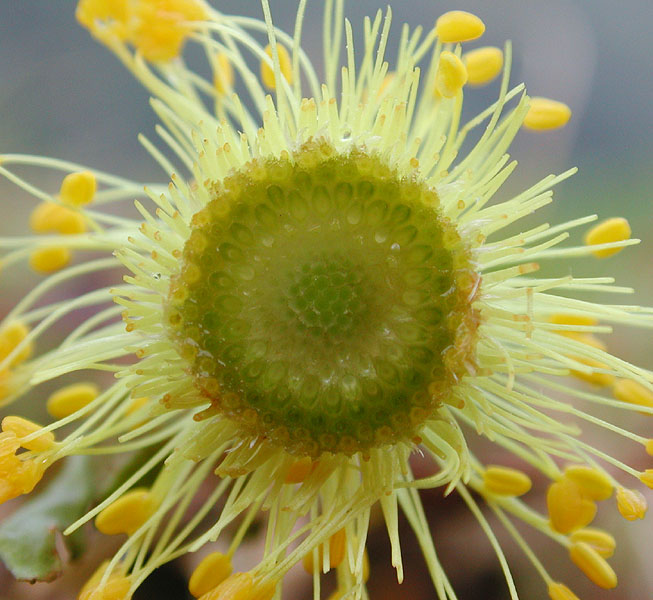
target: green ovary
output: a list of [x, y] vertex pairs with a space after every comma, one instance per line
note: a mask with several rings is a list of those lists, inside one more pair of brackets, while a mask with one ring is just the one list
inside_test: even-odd
[[325, 451], [349, 454], [414, 437], [423, 423], [449, 395], [452, 387], [472, 358], [476, 317], [470, 305], [476, 280], [462, 242], [452, 226], [439, 215], [437, 194], [422, 184], [399, 177], [378, 158], [355, 149], [343, 156], [324, 143], [310, 143], [290, 157], [254, 161], [216, 187], [214, 199], [194, 217], [192, 231], [184, 249], [181, 271], [171, 284], [167, 313], [170, 334], [188, 366], [197, 387], [221, 413], [241, 423], [245, 434], [268, 438], [296, 454], [316, 456]]

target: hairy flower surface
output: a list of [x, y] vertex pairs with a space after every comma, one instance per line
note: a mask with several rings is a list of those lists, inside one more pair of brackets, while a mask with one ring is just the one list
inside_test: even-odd
[[[112, 455], [152, 449], [119, 486], [65, 531], [68, 535], [92, 519], [103, 534], [128, 536], [119, 551], [85, 584], [80, 600], [126, 600], [160, 564], [228, 537], [228, 551], [208, 553], [189, 580], [190, 593], [204, 600], [267, 600], [281, 597], [283, 577], [299, 561], [313, 575], [314, 599], [321, 596], [321, 573], [337, 570], [336, 599], [368, 598], [366, 542], [372, 506], [381, 504], [399, 582], [403, 580], [398, 513], [401, 508], [421, 546], [438, 599], [457, 597], [439, 561], [418, 490], [456, 491], [473, 512], [497, 553], [513, 598], [518, 597], [502, 550], [476, 500], [482, 498], [533, 563], [551, 600], [577, 598], [566, 585], [556, 582], [513, 524], [518, 520], [556, 541], [585, 575], [600, 587], [613, 588], [618, 580], [608, 561], [617, 542], [608, 532], [591, 527], [599, 503], [615, 497], [618, 510], [629, 521], [645, 516], [645, 497], [626, 482], [632, 477], [653, 488], [653, 470], [641, 472], [583, 440], [577, 421], [605, 430], [653, 455], [653, 441], [593, 413], [594, 406], [653, 415], [653, 374], [611, 355], [596, 334], [610, 334], [612, 324], [652, 327], [652, 309], [584, 301], [583, 292], [628, 292], [608, 279], [569, 276], [567, 258], [588, 255], [605, 258], [636, 242], [625, 219], [611, 218], [588, 230], [583, 245], [565, 245], [571, 231], [597, 220], [595, 216], [505, 235], [501, 231], [552, 201], [552, 188], [575, 171], [548, 176], [513, 198], [499, 202], [493, 197], [516, 166], [506, 151], [521, 126], [540, 131], [564, 126], [572, 114], [564, 103], [527, 97], [523, 85], [509, 88], [510, 48], [481, 47], [463, 54], [461, 44], [479, 38], [486, 28], [479, 17], [458, 10], [444, 14], [430, 31], [403, 29], [396, 58], [385, 58], [392, 10], [364, 21], [364, 45], [358, 49], [341, 0], [324, 1], [324, 82], [300, 46], [306, 0], [300, 0], [293, 36], [273, 26], [268, 0], [262, 0], [264, 20], [224, 15], [199, 0], [80, 0], [76, 16], [151, 92], [165, 151], [141, 136], [144, 147], [164, 170], [170, 185], [146, 185], [65, 161], [13, 154], [0, 155], [0, 173], [40, 200], [29, 218], [33, 236], [1, 238], [5, 270], [27, 262], [46, 277], [10, 311], [0, 326], [0, 401], [8, 405], [39, 385], [79, 371], [85, 374], [46, 398], [52, 422], [42, 426], [18, 416], [5, 416], [0, 435], [0, 502], [31, 492], [51, 464], [74, 454]], [[234, 574], [232, 562], [250, 525], [262, 510], [268, 515], [264, 550], [256, 567]], [[78, 278], [119, 267], [127, 270], [124, 280], [51, 305], [44, 298]], [[460, 123], [464, 90], [501, 76], [498, 100], [471, 121]], [[524, 469], [488, 464], [467, 445], [480, 434], [515, 456]], [[16, 174], [14, 165], [61, 171], [61, 189], [55, 194]], [[548, 480], [547, 511], [542, 515], [529, 505], [530, 472]], [[180, 54], [190, 41], [204, 51], [210, 75], [189, 69]], [[56, 349], [38, 353], [40, 338], [55, 324], [72, 329]], [[434, 472], [425, 477], [414, 477], [408, 458], [416, 452], [430, 457]], [[137, 215], [120, 217], [103, 206], [136, 199]], [[104, 388], [86, 377], [93, 369], [116, 375]], [[536, 278], [542, 260], [559, 267], [560, 277]], [[459, 152], [469, 133], [479, 133], [467, 153]], [[67, 319], [82, 310], [85, 320]]]

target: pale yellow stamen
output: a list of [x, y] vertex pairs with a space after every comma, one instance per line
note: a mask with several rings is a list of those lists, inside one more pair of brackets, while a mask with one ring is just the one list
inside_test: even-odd
[[618, 509], [623, 518], [629, 521], [634, 521], [638, 519], [643, 519], [647, 510], [647, 502], [642, 493], [637, 490], [622, 488], [618, 488], [616, 495]]
[[[2, 432], [13, 432], [19, 439], [36, 433], [43, 428], [42, 426], [24, 418], [17, 416], [7, 416], [2, 421]], [[45, 451], [51, 448], [55, 442], [55, 438], [52, 432], [47, 431], [36, 437], [27, 441], [21, 441], [21, 446], [29, 450], [40, 452]]]
[[229, 92], [233, 87], [235, 79], [233, 67], [227, 55], [222, 52], [218, 52], [214, 58], [214, 77], [213, 79], [215, 88], [218, 95], [223, 95]]
[[595, 528], [585, 528], [573, 532], [570, 536], [571, 542], [582, 542], [586, 543], [595, 549], [598, 554], [607, 559], [612, 556], [616, 547], [616, 540], [611, 534], [601, 529]]
[[[346, 544], [346, 536], [345, 529], [341, 529], [331, 536], [329, 540], [329, 560], [330, 568], [335, 568], [341, 564], [345, 556]], [[313, 554], [312, 551], [303, 556], [303, 564], [304, 568], [308, 573], [312, 574], [314, 569]], [[323, 557], [323, 549], [320, 545], [318, 548], [318, 568], [321, 568]]]
[[[279, 61], [280, 72], [290, 85], [292, 82], [292, 67], [290, 55], [284, 46], [278, 44], [276, 45]], [[261, 61], [261, 78], [265, 86], [271, 89], [276, 89], [276, 82], [273, 67], [268, 64], [267, 61]], [[265, 49], [266, 53], [272, 60], [273, 56], [272, 48], [269, 44]]]
[[653, 393], [641, 384], [631, 380], [625, 379], [621, 379], [616, 382], [613, 389], [613, 393], [616, 399], [631, 404], [649, 408], [653, 408]]
[[203, 558], [193, 572], [190, 578], [188, 587], [191, 594], [197, 598], [210, 591], [222, 583], [232, 572], [232, 566], [230, 558], [226, 555], [218, 552], [214, 552]]
[[313, 470], [314, 466], [313, 460], [309, 457], [304, 457], [294, 462], [290, 467], [287, 472], [284, 479], [284, 483], [289, 484], [294, 484], [303, 482]]
[[640, 475], [640, 480], [648, 487], [652, 489], [653, 489], [653, 469], [647, 469], [642, 473]]
[[551, 600], [580, 600], [565, 584], [555, 582], [551, 582], [548, 586], [548, 593]]
[[95, 195], [97, 186], [95, 175], [89, 171], [85, 171], [68, 174], [64, 179], [61, 185], [59, 196], [62, 203], [76, 207], [80, 207], [91, 203]]
[[62, 419], [79, 410], [90, 403], [98, 396], [99, 392], [98, 385], [91, 383], [79, 383], [64, 387], [55, 392], [48, 398], [46, 406], [49, 414], [57, 419]]
[[485, 26], [482, 20], [477, 16], [466, 11], [454, 10], [446, 13], [442, 15], [437, 19], [435, 27], [436, 33], [442, 43], [453, 43], [469, 41], [479, 38], [485, 32]]
[[61, 247], [48, 247], [38, 249], [32, 252], [29, 259], [30, 268], [39, 273], [46, 274], [57, 271], [67, 266], [71, 259], [71, 253], [67, 248]]
[[582, 465], [576, 465], [565, 468], [564, 476], [577, 484], [581, 489], [583, 493], [593, 500], [600, 501], [605, 500], [612, 495], [613, 485], [609, 477], [597, 469]]
[[436, 92], [445, 98], [453, 98], [459, 93], [467, 81], [467, 71], [463, 63], [458, 56], [448, 51], [443, 51], [439, 57], [438, 68], [436, 75]]
[[528, 492], [532, 486], [532, 482], [529, 476], [521, 471], [515, 469], [498, 466], [492, 466], [487, 468], [483, 475], [484, 488], [495, 495], [520, 496]]
[[564, 478], [549, 487], [547, 494], [547, 504], [552, 528], [556, 531], [565, 534], [589, 525], [595, 517], [597, 510], [596, 504], [585, 495], [577, 484], [569, 479]]
[[614, 571], [602, 556], [601, 556], [589, 544], [582, 542], [578, 542], [572, 544], [569, 550], [570, 556], [572, 560], [592, 582], [604, 589], [611, 589], [617, 586], [617, 577]]
[[129, 592], [131, 585], [129, 578], [117, 572], [112, 572], [109, 576], [104, 586], [100, 588], [99, 585], [103, 577], [109, 561], [105, 561], [95, 572], [89, 579], [81, 590], [78, 600], [129, 600]]
[[528, 112], [523, 122], [523, 127], [536, 131], [542, 131], [554, 129], [562, 127], [568, 122], [571, 116], [571, 109], [564, 103], [545, 98], [538, 97], [530, 98], [530, 104]]
[[[589, 246], [624, 241], [629, 239], [632, 233], [631, 228], [627, 220], [621, 217], [615, 217], [606, 220], [596, 225], [587, 232], [584, 237], [585, 244]], [[597, 258], [606, 258], [619, 252], [624, 248], [611, 248], [592, 251]]]
[[51, 202], [43, 202], [36, 207], [32, 212], [29, 219], [30, 228], [36, 233], [50, 233], [57, 232], [64, 235], [78, 234], [86, 232], [86, 223], [84, 217], [78, 212], [64, 206]]
[[492, 81], [501, 71], [503, 67], [503, 51], [499, 48], [489, 46], [480, 48], [467, 52], [462, 56], [462, 60], [466, 67], [467, 71], [469, 85], [478, 86], [484, 85]]
[[[4, 360], [27, 336], [30, 333], [28, 327], [20, 321], [13, 321], [4, 327], [0, 332], [0, 360]], [[14, 366], [26, 360], [31, 356], [33, 349], [32, 343], [27, 343], [21, 350], [12, 360], [10, 366]]]
[[133, 534], [152, 515], [156, 508], [156, 503], [150, 491], [142, 488], [132, 490], [128, 492], [99, 513], [95, 520], [96, 528], [101, 532], [108, 535], [114, 535], [122, 533]]

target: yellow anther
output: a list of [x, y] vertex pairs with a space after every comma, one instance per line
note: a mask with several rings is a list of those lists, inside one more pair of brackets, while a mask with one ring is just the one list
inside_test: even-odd
[[250, 596], [248, 600], [271, 600], [275, 594], [278, 583], [277, 581], [270, 581], [266, 582], [259, 582], [255, 583], [252, 591]]
[[485, 85], [494, 79], [501, 71], [503, 67], [503, 53], [500, 48], [488, 46], [476, 49], [465, 53], [462, 58], [467, 70], [469, 84], [476, 86]]
[[584, 528], [573, 532], [570, 536], [571, 542], [583, 542], [594, 548], [598, 554], [607, 559], [612, 556], [616, 547], [616, 540], [611, 534], [601, 529], [595, 528]]
[[63, 180], [60, 189], [60, 199], [62, 203], [76, 207], [80, 207], [91, 203], [95, 195], [97, 186], [95, 175], [89, 171], [82, 171], [69, 174]]
[[248, 572], [240, 572], [232, 574], [221, 583], [217, 587], [201, 596], [199, 600], [251, 600], [251, 595], [254, 588], [254, 581], [252, 575]]
[[129, 40], [147, 61], [168, 61], [178, 56], [181, 52], [187, 37], [192, 33], [193, 29], [189, 23], [204, 20], [207, 15], [204, 7], [198, 0], [140, 0], [136, 5], [134, 12], [134, 20], [135, 24], [130, 32]]
[[639, 477], [642, 482], [643, 483], [648, 487], [652, 489], [653, 489], [653, 469], [647, 469], [642, 473], [641, 473]]
[[580, 600], [565, 584], [555, 582], [551, 582], [548, 586], [548, 593], [550, 600]]
[[[335, 568], [341, 564], [344, 559], [346, 547], [346, 536], [345, 529], [341, 529], [332, 535], [329, 541], [329, 560], [330, 568]], [[312, 551], [303, 556], [303, 565], [306, 572], [312, 575], [314, 568], [313, 552]], [[318, 548], [318, 569], [321, 570], [323, 561], [323, 548], [321, 544]]]
[[108, 535], [113, 535], [123, 533], [130, 535], [136, 531], [142, 524], [146, 522], [156, 509], [156, 502], [149, 490], [141, 488], [129, 491], [98, 514], [95, 520], [96, 528], [101, 532]]
[[379, 98], [386, 92], [390, 85], [394, 82], [396, 78], [396, 74], [393, 72], [391, 72], [386, 74], [381, 84], [377, 93], [377, 98]]
[[29, 259], [30, 266], [35, 272], [46, 274], [57, 271], [67, 266], [71, 259], [71, 253], [67, 248], [61, 247], [47, 247], [40, 248], [32, 252]]
[[98, 396], [99, 392], [98, 385], [91, 383], [81, 383], [70, 385], [62, 388], [55, 392], [48, 398], [46, 406], [49, 414], [57, 419], [62, 419], [79, 410], [94, 400]]
[[[43, 427], [31, 421], [18, 416], [7, 416], [2, 421], [2, 432], [13, 432], [19, 439], [36, 433]], [[20, 440], [21, 446], [27, 449], [39, 452], [47, 450], [51, 448], [55, 441], [55, 435], [51, 432], [47, 431], [36, 437], [25, 442]]]
[[593, 317], [581, 315], [574, 315], [558, 313], [559, 314], [554, 314], [549, 317], [549, 321], [554, 324], [567, 325], [592, 326], [597, 324], [598, 320]]
[[129, 578], [117, 572], [112, 572], [107, 579], [105, 584], [100, 588], [100, 584], [109, 563], [109, 561], [105, 561], [95, 572], [89, 579], [81, 590], [78, 600], [128, 600], [132, 597], [129, 593], [131, 585]]
[[6, 501], [27, 493], [31, 492], [36, 485], [41, 479], [45, 470], [45, 463], [32, 459], [23, 460], [15, 453], [22, 444], [13, 431], [6, 431], [0, 434], [0, 504]]
[[210, 591], [226, 580], [232, 572], [232, 566], [230, 558], [226, 555], [218, 552], [214, 552], [206, 556], [198, 565], [193, 572], [190, 578], [188, 587], [191, 594], [197, 598]]
[[542, 131], [556, 129], [564, 126], [569, 120], [571, 116], [571, 109], [564, 103], [545, 98], [538, 97], [530, 98], [530, 104], [529, 109], [523, 122], [523, 127], [537, 131]]
[[453, 98], [459, 93], [467, 81], [467, 71], [463, 63], [460, 58], [451, 52], [444, 51], [440, 54], [436, 76], [436, 92], [444, 98]]
[[629, 521], [634, 521], [638, 519], [643, 519], [647, 510], [647, 502], [644, 496], [637, 490], [622, 488], [618, 488], [616, 495], [618, 509], [623, 518]]
[[125, 416], [129, 416], [135, 413], [149, 402], [149, 397], [140, 397], [132, 399], [125, 409]]
[[588, 466], [580, 465], [574, 465], [566, 468], [564, 472], [564, 477], [574, 481], [581, 489], [583, 493], [593, 500], [600, 501], [608, 499], [612, 494], [613, 490], [613, 486], [612, 482], [608, 476], [597, 469]]
[[79, 23], [94, 33], [99, 33], [99, 27], [106, 30], [123, 40], [126, 36], [128, 31], [127, 27], [128, 15], [127, 4], [128, 0], [80, 0], [77, 6], [75, 15]]
[[616, 399], [631, 404], [648, 408], [653, 408], [653, 392], [639, 383], [628, 379], [618, 379], [613, 388], [613, 393]]
[[597, 551], [588, 544], [583, 542], [578, 542], [571, 545], [569, 551], [571, 559], [588, 578], [595, 584], [604, 589], [611, 589], [617, 586], [617, 577], [614, 571], [603, 557], [599, 555]]
[[[277, 50], [279, 61], [280, 71], [288, 83], [292, 84], [292, 67], [290, 55], [284, 46], [277, 44]], [[271, 89], [276, 89], [276, 84], [273, 67], [266, 62], [268, 61], [261, 61], [261, 78], [265, 86]], [[273, 57], [272, 49], [269, 44], [265, 49], [265, 53], [272, 59]]]
[[[29, 329], [26, 325], [19, 321], [14, 321], [4, 326], [0, 332], [0, 361], [4, 360], [29, 334]], [[32, 355], [33, 347], [32, 343], [27, 343], [11, 361], [10, 366], [14, 366], [28, 359]]]
[[590, 524], [596, 515], [597, 508], [595, 503], [585, 495], [577, 484], [569, 479], [564, 478], [549, 487], [547, 494], [547, 504], [551, 526], [555, 531], [566, 534]]
[[313, 470], [314, 466], [313, 460], [309, 457], [304, 457], [297, 460], [291, 465], [286, 474], [284, 479], [284, 483], [289, 484], [294, 484], [303, 482]]
[[367, 550], [365, 549], [363, 557], [362, 573], [363, 579], [364, 584], [369, 580], [370, 574], [370, 565], [369, 556]]
[[650, 439], [646, 441], [645, 446], [646, 451], [649, 455], [653, 456], [653, 439]]
[[435, 27], [437, 36], [444, 43], [453, 43], [469, 41], [479, 38], [485, 32], [485, 26], [482, 20], [477, 16], [468, 12], [457, 10], [446, 12], [437, 19]]
[[215, 55], [213, 68], [214, 72], [214, 86], [218, 95], [223, 95], [229, 92], [232, 88], [235, 80], [233, 67], [227, 55], [223, 52], [219, 52]]
[[43, 202], [36, 207], [32, 212], [30, 216], [30, 228], [36, 233], [59, 233], [64, 235], [85, 233], [86, 229], [86, 223], [82, 214], [76, 211], [53, 202]]
[[510, 496], [520, 496], [526, 493], [531, 489], [532, 485], [530, 477], [521, 471], [515, 469], [497, 466], [492, 466], [487, 468], [483, 475], [484, 485], [485, 489], [494, 494]]
[[[572, 370], [570, 374], [577, 378], [597, 386], [608, 387], [612, 385], [614, 381], [614, 374], [597, 371], [587, 372]], [[608, 366], [594, 359], [588, 358], [574, 357], [578, 362], [594, 369], [608, 370]]]
[[[603, 221], [592, 228], [585, 234], [584, 239], [585, 244], [589, 246], [624, 241], [629, 239], [632, 233], [631, 228], [627, 220], [621, 217], [615, 217]], [[620, 252], [623, 248], [620, 247], [616, 248], [611, 248], [592, 251], [597, 258], [605, 258]]]

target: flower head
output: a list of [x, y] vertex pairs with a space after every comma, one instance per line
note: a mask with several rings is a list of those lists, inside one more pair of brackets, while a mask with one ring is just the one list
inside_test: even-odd
[[[587, 232], [584, 246], [563, 245], [573, 229], [594, 222], [594, 216], [502, 237], [502, 230], [551, 202], [552, 188], [575, 171], [547, 177], [513, 198], [498, 203], [493, 196], [516, 166], [506, 152], [521, 125], [540, 131], [563, 126], [572, 114], [563, 103], [527, 97], [522, 84], [509, 89], [510, 45], [462, 53], [461, 43], [483, 35], [482, 19], [460, 10], [443, 15], [428, 33], [404, 31], [396, 60], [385, 57], [392, 11], [365, 21], [365, 44], [357, 57], [341, 0], [325, 1], [325, 76], [323, 84], [300, 44], [305, 1], [299, 3], [296, 31], [291, 37], [273, 26], [267, 0], [263, 0], [264, 21], [224, 15], [198, 0], [79, 1], [78, 20], [111, 49], [153, 95], [152, 105], [164, 125], [159, 131], [173, 161], [143, 136], [143, 145], [164, 170], [169, 185], [145, 185], [83, 166], [50, 159], [7, 154], [0, 157], [0, 172], [39, 199], [30, 220], [33, 236], [3, 239], [5, 269], [26, 259], [47, 277], [12, 309], [0, 331], [2, 402], [19, 401], [31, 388], [77, 371], [108, 371], [116, 376], [106, 387], [81, 378], [46, 399], [52, 422], [42, 426], [12, 415], [3, 419], [0, 437], [0, 499], [29, 493], [50, 465], [74, 454], [116, 454], [151, 449], [118, 486], [66, 530], [68, 534], [92, 519], [103, 534], [128, 536], [118, 553], [81, 590], [83, 600], [126, 599], [155, 568], [174, 558], [225, 538], [225, 528], [236, 523], [227, 550], [209, 553], [190, 578], [190, 592], [205, 600], [268, 599], [279, 593], [285, 572], [300, 561], [312, 575], [318, 598], [321, 572], [338, 570], [338, 598], [363, 598], [368, 572], [365, 545], [371, 506], [380, 503], [392, 546], [392, 565], [403, 580], [397, 511], [402, 508], [419, 541], [439, 598], [454, 598], [424, 516], [418, 490], [437, 487], [459, 493], [490, 538], [514, 587], [499, 545], [471, 493], [483, 498], [532, 562], [553, 600], [575, 597], [566, 585], [554, 581], [512, 522], [519, 519], [559, 543], [592, 582], [609, 589], [617, 578], [607, 561], [616, 543], [609, 533], [591, 527], [599, 505], [615, 493], [618, 510], [627, 520], [642, 518], [647, 508], [642, 494], [619, 483], [629, 475], [649, 485], [652, 478], [586, 442], [570, 416], [651, 450], [651, 441], [593, 414], [591, 406], [653, 414], [653, 375], [610, 354], [596, 334], [610, 333], [610, 323], [651, 326], [651, 309], [588, 302], [569, 293], [612, 289], [610, 279], [573, 278], [563, 260], [581, 254], [603, 258], [635, 243], [624, 219], [609, 219]], [[121, 265], [124, 280], [45, 307], [35, 306], [53, 287]], [[249, 525], [261, 509], [269, 512], [265, 548], [258, 564], [247, 572], [233, 572], [233, 561]], [[465, 86], [487, 84], [503, 69], [497, 100], [477, 117], [460, 124]], [[56, 349], [39, 353], [39, 337], [73, 311], [96, 307], [96, 314], [79, 322]], [[60, 170], [63, 176], [59, 192], [49, 192], [15, 174], [12, 164]], [[470, 446], [480, 434], [516, 456], [524, 466], [488, 465]], [[180, 55], [188, 40], [203, 48], [213, 72], [206, 78], [185, 66]], [[549, 480], [545, 515], [528, 506], [534, 474]], [[415, 477], [408, 460], [415, 451], [430, 456], [438, 468], [426, 477]], [[117, 217], [102, 207], [136, 197], [136, 214]], [[536, 278], [540, 261], [563, 261], [558, 278]], [[188, 507], [208, 478], [211, 490], [191, 512]], [[459, 153], [465, 138], [484, 126], [468, 154]], [[87, 249], [107, 255], [68, 264]], [[224, 507], [207, 527], [207, 516], [219, 502]], [[343, 32], [348, 46], [344, 65], [340, 61]]]

